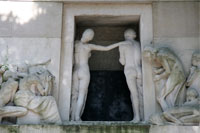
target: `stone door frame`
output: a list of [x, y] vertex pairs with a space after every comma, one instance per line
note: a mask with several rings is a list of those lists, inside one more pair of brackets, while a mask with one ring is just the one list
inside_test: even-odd
[[[153, 39], [152, 12], [152, 4], [119, 4], [64, 4], [63, 15], [62, 41], [61, 52], [60, 78], [59, 86], [60, 86], [59, 96], [59, 100], [58, 105], [62, 120], [67, 121], [69, 120], [70, 106], [71, 93], [72, 79], [73, 55], [74, 44], [75, 32], [75, 16], [106, 16], [104, 15], [112, 16], [129, 16], [140, 15], [139, 29], [140, 27], [140, 41], [142, 49], [146, 45], [150, 44]], [[145, 120], [147, 120], [151, 114], [155, 112], [155, 92], [152, 79], [151, 66], [146, 62], [142, 60], [143, 80], [143, 84], [144, 106], [144, 110]]]

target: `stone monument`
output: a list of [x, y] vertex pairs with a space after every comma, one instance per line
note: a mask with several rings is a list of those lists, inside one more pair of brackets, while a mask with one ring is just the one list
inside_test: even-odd
[[200, 4], [198, 0], [104, 0], [25, 0], [21, 1], [5, 0], [0, 0], [0, 133], [14, 132], [18, 133], [31, 132], [45, 133], [74, 132], [124, 132], [163, 133], [179, 132], [184, 133], [200, 133], [200, 32], [199, 28], [200, 8]]

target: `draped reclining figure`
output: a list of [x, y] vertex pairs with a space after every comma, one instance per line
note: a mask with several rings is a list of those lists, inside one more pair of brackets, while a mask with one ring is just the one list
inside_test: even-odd
[[3, 117], [17, 117], [25, 115], [28, 112], [26, 108], [22, 107], [12, 106], [7, 106], [6, 104], [10, 103], [8, 102], [13, 102], [13, 99], [16, 92], [18, 88], [18, 82], [13, 79], [14, 78], [9, 78], [5, 81], [4, 79], [3, 81], [3, 75], [5, 72], [6, 71], [5, 66], [1, 65], [0, 70], [0, 80], [1, 78], [0, 87], [1, 85], [0, 92], [0, 122], [1, 122]]
[[[0, 75], [3, 82], [3, 84], [1, 81], [0, 100], [0, 121], [2, 117], [12, 117], [10, 116], [18, 117], [17, 120], [17, 124], [32, 124], [51, 123], [62, 124], [61, 120], [54, 97], [50, 96], [51, 95], [51, 91], [54, 87], [55, 77], [47, 70], [45, 66], [51, 61], [49, 59], [48, 61], [43, 63], [37, 64], [30, 64], [32, 65], [24, 64], [22, 65], [17, 67], [16, 71], [12, 70], [4, 70]], [[15, 106], [5, 106], [9, 101], [14, 102]]]
[[178, 106], [174, 107], [168, 109], [162, 113], [158, 114], [155, 114], [150, 117], [150, 122], [154, 124], [161, 125], [167, 124], [184, 125], [199, 125], [200, 121], [200, 98], [196, 89], [192, 88], [189, 88], [187, 91], [187, 99], [185, 103], [182, 106]]
[[28, 114], [24, 117], [18, 119], [18, 123], [21, 124], [32, 124], [47, 123], [51, 123], [62, 124], [61, 119], [58, 111], [56, 102], [54, 98], [55, 97], [50, 96], [51, 91], [53, 88], [53, 84], [55, 79], [53, 75], [47, 70], [42, 66], [46, 63], [42, 64], [36, 65], [30, 65], [27, 67], [20, 70], [24, 70], [20, 72], [24, 73], [28, 73], [26, 74], [28, 75], [20, 79], [19, 84], [19, 90], [15, 95], [14, 99], [14, 103], [18, 106], [20, 106], [24, 107], [28, 109]]

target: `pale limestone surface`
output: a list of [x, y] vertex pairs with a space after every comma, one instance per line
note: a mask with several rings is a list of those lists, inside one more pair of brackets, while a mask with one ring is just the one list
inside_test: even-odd
[[[38, 2], [43, 1], [45, 2], [46, 1], [50, 2], [48, 1], [53, 2], [60, 2], [73, 3], [77, 3], [84, 2], [89, 3], [87, 2], [100, 3], [112, 3], [110, 2], [115, 3], [119, 3], [123, 2], [132, 3], [138, 2], [137, 3], [157, 2], [189, 2], [194, 1], [198, 2], [198, 0], [21, 0], [24, 1], [37, 1], [35, 2], [40, 1]], [[8, 1], [10, 0], [6, 0], [4, 1]]]
[[56, 78], [56, 87], [54, 91], [53, 89], [53, 95], [58, 101], [59, 85], [59, 79], [60, 55], [61, 39], [57, 38], [0, 38], [0, 50], [1, 48], [0, 57], [0, 62], [3, 63], [14, 64], [18, 64], [27, 63], [32, 64], [45, 61], [49, 59], [51, 59], [51, 61], [49, 65], [48, 64], [48, 68], [51, 72]]
[[[53, 63], [49, 65], [49, 68], [56, 77], [57, 83], [57, 88], [59, 88], [59, 82], [61, 87], [61, 91], [55, 89], [54, 96], [58, 100], [58, 96], [60, 93], [60, 109], [64, 120], [68, 120], [70, 102], [62, 102], [70, 100], [71, 77], [72, 59], [71, 61], [73, 41], [74, 36], [73, 34], [74, 30], [73, 28], [74, 22], [73, 15], [67, 18], [72, 18], [71, 20], [65, 21], [66, 15], [64, 17], [64, 23], [63, 27], [61, 26], [62, 18], [62, 3], [51, 2], [23, 3], [28, 8], [23, 8], [23, 12], [18, 8], [1, 11], [10, 4], [3, 4], [1, 0], [0, 9], [0, 14], [4, 13], [6, 14], [13, 10], [16, 10], [15, 16], [18, 16], [17, 23], [19, 24], [14, 24], [13, 19], [13, 15], [7, 18], [0, 15], [0, 52], [3, 48], [3, 52], [1, 52], [0, 56], [6, 57], [6, 45], [1, 45], [5, 43], [9, 45], [8, 48], [16, 45], [18, 46], [12, 49], [19, 49], [19, 51], [15, 50], [9, 53], [14, 53], [9, 60], [11, 62], [17, 58], [18, 62], [24, 61], [24, 59], [28, 61], [29, 59], [33, 62], [41, 62], [51, 57]], [[168, 0], [169, 1], [189, 1], [187, 2], [162, 2], [163, 0], [142, 0], [144, 3], [154, 1], [152, 8], [153, 10], [154, 36], [153, 40], [156, 46], [160, 44], [167, 44], [172, 50], [176, 52], [178, 56], [182, 61], [186, 72], [189, 73], [190, 64], [190, 60], [194, 49], [200, 49], [200, 26], [198, 12], [200, 13], [200, 4], [198, 4], [198, 0], [192, 0], [197, 2], [195, 3], [191, 2], [191, 0]], [[109, 15], [117, 15], [121, 16], [128, 15], [142, 14], [140, 23], [141, 33], [146, 36], [150, 36], [146, 44], [151, 43], [153, 34], [148, 32], [144, 32], [145, 29], [152, 31], [151, 4], [149, 4], [148, 13], [141, 11], [145, 8], [137, 9], [134, 7], [148, 7], [148, 4], [143, 5], [131, 4], [137, 1], [141, 2], [141, 0], [109, 0], [105, 2], [109, 3], [114, 2], [115, 4], [111, 5], [101, 4], [89, 5], [87, 2], [104, 3], [106, 0], [72, 0], [48, 0], [51, 1], [66, 1], [66, 8], [70, 2], [76, 2], [79, 6], [78, 2], [82, 1], [88, 10], [78, 6], [74, 8], [80, 12], [75, 14], [87, 14], [93, 15], [97, 14], [102, 15], [108, 14]], [[155, 92], [152, 80], [147, 78], [145, 81], [144, 92], [144, 101], [149, 101], [144, 103], [145, 105], [145, 118], [147, 119], [154, 112], [159, 110], [158, 104], [156, 104], [155, 97]], [[144, 72], [145, 76], [144, 78], [151, 76], [151, 71], [148, 67], [149, 64], [143, 63], [143, 69], [147, 72]], [[64, 31], [63, 36], [69, 35], [70, 40], [66, 43], [66, 38], [62, 40], [63, 42], [62, 51], [60, 51], [61, 47], [61, 31], [62, 27]], [[36, 44], [44, 46], [38, 54], [39, 46], [31, 46]], [[141, 35], [141, 44], [144, 46], [145, 39]], [[60, 63], [60, 53], [62, 52], [61, 66]], [[60, 74], [61, 80], [59, 80], [59, 68], [61, 67]], [[146, 21], [142, 21], [149, 16], [151, 17]], [[96, 12], [91, 12], [94, 8], [96, 8]], [[64, 11], [69, 11], [74, 7], [69, 7], [69, 10]], [[19, 8], [19, 2], [15, 4]], [[66, 35], [65, 28], [67, 28], [68, 31]], [[23, 47], [29, 50], [23, 50]], [[6, 58], [0, 58], [4, 61]], [[37, 0], [40, 1], [48, 1], [46, 0]], [[45, 36], [50, 37], [52, 38], [45, 38]], [[8, 23], [4, 23], [6, 19]], [[20, 24], [24, 22], [24, 26]], [[153, 97], [148, 97], [149, 94]], [[74, 13], [70, 12], [68, 15]], [[52, 21], [46, 21], [46, 19], [50, 20]], [[151, 27], [148, 29], [144, 27]], [[27, 37], [29, 38], [24, 38], [23, 36]], [[151, 22], [147, 24], [146, 22]], [[33, 59], [33, 55], [35, 55]]]
[[198, 13], [199, 11], [198, 2], [154, 2], [153, 5], [153, 16], [154, 34], [154, 38], [153, 43], [154, 41], [155, 46], [159, 46], [159, 44], [163, 44], [168, 46], [169, 47], [174, 51], [176, 51], [177, 56], [180, 58], [184, 66], [184, 68], [187, 74], [188, 74], [190, 66], [190, 61], [193, 50], [199, 49], [200, 44], [199, 37], [199, 23], [200, 21]]
[[0, 60], [0, 64], [5, 63], [6, 60], [8, 60], [7, 63], [18, 64], [22, 63], [27, 62], [35, 63], [45, 61], [43, 60], [51, 59], [51, 63], [48, 67], [52, 74], [56, 76], [56, 80], [57, 86], [53, 93], [53, 95], [58, 103], [59, 85], [59, 78], [60, 60], [61, 40], [62, 18], [62, 3], [50, 2], [16, 2], [10, 1], [6, 2], [4, 1], [0, 1]]
[[7, 37], [24, 37], [22, 38], [28, 37], [26, 38], [34, 37], [55, 38], [60, 38], [61, 36], [62, 12], [62, 5], [61, 3], [41, 2], [6, 2], [0, 1], [0, 36]]
[[135, 127], [132, 123], [128, 122], [124, 123], [125, 122], [82, 122], [80, 123], [68, 122], [64, 124], [66, 125], [18, 125], [8, 125], [0, 126], [0, 133], [10, 133], [12, 130], [12, 132], [23, 133], [63, 133], [69, 132], [78, 133], [97, 132], [102, 132], [109, 133], [114, 132], [112, 133], [119, 132], [124, 132], [131, 133], [135, 132], [152, 133], [199, 133], [200, 131], [200, 127], [198, 126], [156, 126], [158, 125], [152, 126], [142, 126], [135, 125]]
[[[123, 16], [129, 16], [140, 15], [141, 19], [140, 23], [141, 25], [140, 33], [141, 35], [141, 47], [150, 44], [153, 38], [152, 35], [152, 9], [150, 4], [141, 5], [137, 4], [124, 4], [124, 7], [120, 4], [109, 5], [103, 4], [66, 4], [64, 7], [63, 30], [63, 43], [61, 59], [61, 65], [60, 90], [59, 109], [61, 113], [61, 116], [63, 120], [69, 120], [70, 105], [69, 104], [71, 94], [72, 74], [73, 46], [74, 42], [73, 38], [74, 38], [75, 23], [74, 16], [87, 15], [92, 15], [103, 16], [107, 15], [118, 16], [118, 17]], [[143, 62], [143, 67], [144, 77], [143, 81], [144, 87], [144, 98], [145, 96], [144, 102], [145, 118], [147, 121], [149, 117], [154, 111], [155, 113], [155, 98], [154, 87], [152, 86], [151, 73], [151, 69], [147, 63]], [[66, 103], [62, 102], [64, 101], [68, 101]], [[150, 95], [153, 97], [148, 97]]]
[[153, 5], [153, 15], [154, 23], [153, 21], [154, 29], [154, 37], [166, 37], [170, 38], [171, 37], [175, 38], [186, 37], [198, 37], [199, 30], [198, 29], [199, 18], [198, 15], [198, 2], [154, 2]]
[[198, 126], [156, 126], [154, 125], [150, 127], [150, 129], [149, 133], [199, 133], [200, 131], [200, 127]]

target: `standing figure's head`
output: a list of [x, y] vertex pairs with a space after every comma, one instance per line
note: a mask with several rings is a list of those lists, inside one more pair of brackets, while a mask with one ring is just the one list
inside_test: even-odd
[[136, 38], [136, 32], [132, 29], [127, 29], [124, 33], [125, 40], [131, 40]]
[[188, 88], [186, 94], [186, 101], [189, 102], [194, 100], [198, 98], [199, 95], [196, 89], [192, 88]]
[[195, 66], [200, 66], [200, 52], [198, 51], [199, 52], [194, 52], [192, 56], [192, 65]]
[[145, 46], [144, 48], [143, 55], [144, 57], [149, 59], [151, 61], [155, 59], [156, 59], [157, 55], [157, 51], [158, 53], [157, 49], [152, 46], [148, 45], [150, 46]]
[[82, 35], [81, 42], [86, 43], [92, 40], [94, 36], [94, 31], [91, 29], [86, 29], [83, 33]]

